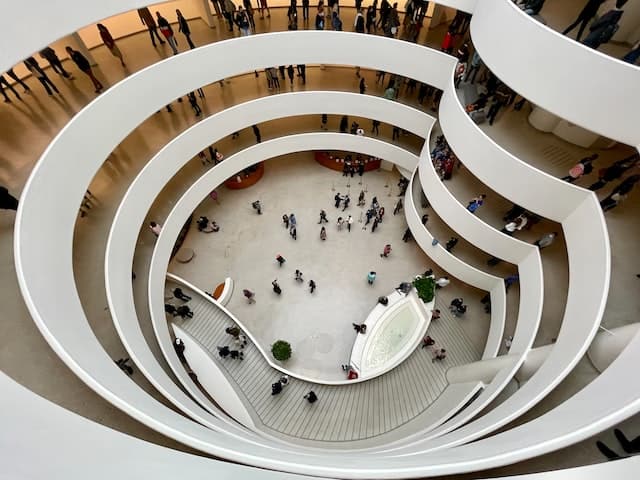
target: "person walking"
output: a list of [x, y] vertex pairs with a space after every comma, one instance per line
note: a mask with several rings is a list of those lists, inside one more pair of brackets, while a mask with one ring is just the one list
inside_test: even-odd
[[282, 255], [278, 254], [276, 257], [276, 259], [279, 265], [279, 267], [283, 267], [282, 266], [286, 261], [286, 260]]
[[252, 129], [256, 139], [256, 143], [261, 143], [261, 133], [257, 125], [252, 125]]
[[585, 28], [596, 15], [600, 7], [604, 2], [606, 0], [588, 0], [583, 8], [574, 22], [565, 29], [561, 34], [566, 35], [579, 25], [580, 25], [576, 39], [578, 41], [580, 41]]
[[172, 50], [174, 55], [178, 55], [177, 42], [173, 30], [169, 22], [157, 11], [156, 13], [158, 28], [159, 26], [160, 31], [166, 39]]
[[359, 88], [360, 94], [364, 94], [366, 91], [367, 86], [365, 81], [364, 77], [361, 77], [359, 84]]
[[339, 126], [340, 133], [347, 133], [348, 129], [348, 116], [344, 115], [341, 118]]
[[65, 70], [61, 61], [54, 50], [51, 47], [47, 46], [39, 52], [39, 56], [47, 61], [51, 67], [57, 74], [61, 75], [65, 78], [69, 79], [73, 79], [71, 75]]
[[95, 89], [95, 93], [100, 93], [104, 88], [100, 81], [96, 77], [93, 72], [90, 64], [86, 57], [80, 52], [71, 48], [69, 45], [65, 49], [76, 66], [91, 79]]
[[287, 74], [289, 78], [291, 86], [291, 89], [293, 89], [294, 73], [295, 72], [294, 69], [293, 65], [289, 65], [287, 68]]
[[3, 186], [0, 186], [0, 209], [13, 210], [17, 210], [19, 202], [19, 200], [10, 194], [7, 188]]
[[373, 285], [374, 282], [376, 278], [376, 274], [377, 275], [375, 271], [370, 271], [367, 275], [367, 281], [369, 285]]
[[316, 288], [316, 284], [315, 281], [311, 279], [308, 284], [310, 291], [310, 292], [312, 295]]
[[388, 258], [389, 254], [391, 253], [392, 249], [390, 244], [386, 244], [384, 248], [382, 253], [380, 255], [381, 258]]
[[29, 86], [21, 79], [16, 75], [12, 67], [6, 71], [6, 74], [16, 82], [22, 86], [24, 90], [23, 93], [31, 93], [31, 90]]
[[309, 19], [309, 8], [310, 4], [309, 0], [302, 0], [302, 5], [303, 21], [308, 23]]
[[185, 37], [190, 48], [190, 49], [194, 49], [195, 45], [190, 37], [191, 33], [189, 25], [186, 19], [178, 8], [176, 10], [177, 19], [179, 27], [179, 30]]
[[410, 228], [407, 228], [404, 233], [402, 238], [403, 242], [407, 243], [412, 237], [412, 234]]
[[101, 38], [104, 44], [113, 56], [119, 59], [121, 63], [122, 67], [126, 67], [122, 54], [111, 34], [107, 28], [107, 27], [102, 24], [98, 23], [97, 26]]
[[0, 91], [2, 94], [4, 98], [4, 102], [7, 103], [11, 103], [11, 101], [5, 91], [4, 86], [10, 90], [11, 90], [18, 100], [22, 101], [22, 99], [19, 94], [14, 88], [6, 79], [3, 75], [0, 75]]
[[457, 244], [459, 241], [460, 240], [456, 237], [451, 237], [447, 242], [445, 246], [446, 250], [446, 251], [451, 253], [453, 249]]
[[421, 219], [421, 222], [425, 227], [428, 221], [429, 217], [429, 215], [428, 214], [424, 214]]
[[283, 214], [282, 218], [284, 226], [287, 229], [289, 229], [289, 218], [287, 214]]
[[365, 18], [363, 14], [362, 8], [358, 8], [356, 9], [357, 13], [354, 22], [354, 28], [355, 32], [360, 33], [364, 33], [365, 31]]
[[292, 240], [297, 240], [297, 230], [295, 226], [291, 226], [290, 231], [290, 236], [294, 239]]
[[34, 57], [29, 57], [23, 62], [25, 66], [30, 72], [33, 76], [37, 78], [44, 87], [48, 95], [52, 96], [54, 91], [59, 94], [59, 90], [42, 69]]
[[318, 224], [327, 223], [328, 223], [327, 215], [325, 210], [321, 209], [320, 214], [320, 218]]
[[395, 206], [393, 212], [394, 217], [397, 213], [399, 213], [403, 208], [403, 206], [402, 199], [398, 199], [398, 201]]
[[300, 270], [296, 269], [295, 272], [295, 281], [302, 283], [304, 282], [303, 275], [303, 274]]
[[[343, 203], [343, 207], [342, 211], [344, 211], [349, 207], [350, 201], [350, 197], [348, 194], [344, 196]], [[353, 177], [353, 174], [352, 175]]]
[[222, 2], [223, 10], [223, 14], [226, 19], [228, 23], [229, 28], [229, 32], [233, 32], [234, 19], [235, 15], [236, 7], [232, 0], [225, 0]]
[[247, 300], [248, 304], [250, 304], [255, 303], [255, 298], [254, 300], [255, 294], [255, 293], [247, 289], [243, 289], [243, 294]]
[[281, 295], [282, 291], [277, 281], [277, 279], [274, 279], [272, 282], [272, 286], [273, 290], [277, 295]]
[[157, 31], [157, 25], [151, 13], [147, 7], [145, 7], [137, 10], [141, 21], [143, 25], [147, 26], [152, 43], [153, 46], [156, 47], [156, 37], [160, 44], [164, 44], [165, 42], [159, 35]]
[[557, 232], [553, 232], [543, 235], [541, 238], [534, 242], [534, 245], [538, 246], [541, 250], [551, 245], [555, 240], [558, 234]]
[[192, 107], [195, 113], [196, 118], [201, 116], [202, 112], [202, 111], [198, 103], [194, 92], [192, 91], [193, 92], [189, 92], [187, 96], [191, 107]]

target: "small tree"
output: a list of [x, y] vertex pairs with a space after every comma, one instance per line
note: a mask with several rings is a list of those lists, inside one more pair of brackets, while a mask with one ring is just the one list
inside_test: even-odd
[[413, 281], [413, 285], [416, 289], [419, 297], [425, 304], [433, 300], [435, 293], [435, 281], [433, 277], [426, 277], [422, 276], [417, 278]]
[[288, 360], [291, 356], [292, 351], [291, 346], [289, 343], [283, 340], [277, 340], [272, 346], [271, 351], [274, 358], [279, 361], [284, 361]]

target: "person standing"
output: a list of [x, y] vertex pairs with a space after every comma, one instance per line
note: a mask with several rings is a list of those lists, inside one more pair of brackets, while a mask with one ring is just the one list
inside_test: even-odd
[[158, 237], [161, 232], [162, 228], [163, 227], [159, 224], [153, 221], [152, 220], [149, 224], [150, 229], [155, 236]]
[[412, 237], [412, 235], [410, 229], [411, 228], [407, 228], [404, 233], [402, 238], [403, 242], [407, 243]]
[[347, 133], [348, 129], [348, 116], [344, 115], [341, 118], [339, 127], [340, 133]]
[[365, 19], [361, 8], [357, 8], [356, 10], [357, 12], [354, 23], [354, 30], [358, 33], [364, 33], [365, 31]]
[[95, 93], [100, 93], [104, 88], [100, 81], [96, 78], [93, 72], [90, 64], [86, 57], [80, 52], [71, 48], [71, 47], [67, 45], [66, 50], [72, 60], [82, 72], [86, 74], [91, 80], [93, 84], [95, 89]]
[[13, 87], [6, 79], [4, 76], [0, 75], [0, 91], [2, 94], [4, 98], [4, 102], [7, 103], [11, 103], [11, 101], [6, 93], [4, 88], [3, 85], [7, 87], [10, 91], [11, 90], [18, 100], [22, 101], [22, 99], [18, 93]]
[[391, 252], [392, 250], [392, 249], [390, 244], [386, 244], [384, 248], [382, 253], [380, 255], [381, 258], [387, 258]]
[[366, 88], [367, 86], [363, 76], [360, 80], [359, 87], [360, 94], [364, 94], [366, 92]]
[[321, 228], [320, 235], [320, 239], [323, 241], [325, 241], [327, 236], [326, 231], [326, 229], [323, 225]]
[[554, 242], [556, 237], [557, 237], [557, 232], [552, 232], [544, 235], [533, 244], [537, 246], [541, 249], [541, 250], [549, 246]]
[[177, 19], [179, 27], [179, 31], [184, 35], [190, 48], [190, 49], [194, 49], [195, 45], [192, 41], [190, 37], [191, 33], [189, 25], [185, 17], [184, 17], [179, 9], [176, 9]]
[[590, 174], [593, 170], [592, 164], [599, 156], [597, 153], [592, 155], [581, 160], [569, 170], [568, 175], [562, 178], [562, 180], [572, 183], [579, 179], [584, 175]]
[[243, 3], [244, 7], [252, 32], [255, 32], [254, 10], [250, 0], [243, 0]]
[[398, 201], [395, 206], [393, 211], [393, 215], [395, 215], [400, 212], [403, 208], [403, 206], [402, 199], [398, 199]]
[[351, 215], [349, 215], [346, 221], [347, 224], [348, 232], [351, 232], [352, 225], [353, 223], [353, 219]]
[[261, 19], [264, 19], [264, 11], [266, 8], [267, 12], [267, 18], [270, 18], [270, 11], [268, 5], [267, 0], [259, 0], [260, 7]]
[[366, 29], [368, 34], [371, 34], [373, 28], [375, 30], [376, 8], [377, 0], [375, 0], [373, 5], [371, 5], [367, 8], [366, 15]]
[[591, 24], [589, 33], [582, 43], [596, 50], [601, 45], [609, 42], [619, 28], [619, 22], [624, 12], [621, 8], [626, 4], [627, 0], [617, 0], [614, 8], [603, 15], [597, 20]]
[[177, 42], [174, 33], [168, 21], [157, 11], [156, 13], [158, 26], [161, 32], [166, 39], [170, 46], [172, 50], [174, 55], [178, 55]]
[[142, 24], [147, 26], [152, 43], [155, 48], [156, 46], [155, 37], [161, 43], [159, 44], [164, 44], [165, 42], [159, 35], [157, 31], [157, 25], [151, 13], [147, 7], [138, 9], [138, 13]]
[[55, 85], [49, 78], [39, 65], [37, 61], [34, 57], [28, 57], [24, 62], [24, 64], [29, 71], [37, 78], [44, 87], [49, 96], [53, 95], [52, 89], [59, 94], [59, 91]]
[[435, 281], [436, 285], [436, 289], [444, 288], [450, 284], [450, 281], [448, 277], [446, 276], [440, 278]]
[[274, 279], [272, 282], [272, 286], [274, 293], [278, 294], [276, 295], [281, 295], [282, 291], [277, 281], [277, 279]]
[[191, 107], [192, 107], [195, 113], [196, 118], [201, 116], [202, 112], [202, 111], [199, 105], [198, 105], [196, 97], [194, 92], [189, 92], [187, 96]]
[[373, 285], [374, 282], [377, 274], [376, 273], [375, 271], [370, 271], [367, 276], [367, 281], [369, 285]]
[[310, 289], [310, 293], [312, 294], [316, 288], [316, 284], [314, 280], [310, 279], [312, 280], [309, 280], [309, 284], [308, 285]]
[[293, 89], [294, 72], [294, 68], [293, 65], [289, 65], [287, 68], [287, 74], [289, 78], [291, 85], [291, 89]]
[[304, 22], [308, 22], [309, 20], [309, 4], [310, 6], [309, 0], [302, 0], [302, 4], [303, 20]]
[[249, 36], [251, 33], [251, 25], [247, 14], [243, 7], [239, 5], [237, 13], [235, 17], [235, 22], [239, 29], [242, 36]]
[[18, 203], [19, 203], [18, 199], [13, 196], [9, 193], [7, 188], [3, 186], [0, 186], [0, 209], [14, 210], [18, 210]]
[[51, 47], [47, 46], [38, 53], [40, 57], [47, 60], [53, 70], [57, 73], [65, 78], [69, 79], [73, 79], [72, 77], [64, 68], [61, 61], [54, 50]]
[[579, 42], [586, 27], [589, 23], [597, 14], [598, 10], [605, 0], [588, 0], [581, 12], [579, 14], [576, 20], [563, 31], [562, 34], [566, 35], [574, 29], [579, 25], [580, 25], [576, 39]]
[[320, 0], [317, 7], [317, 12], [315, 20], [315, 29], [318, 30], [324, 30], [325, 26], [325, 19], [324, 4], [323, 0]]
[[108, 49], [112, 55], [120, 60], [122, 66], [124, 67], [126, 66], [124, 62], [122, 53], [120, 51], [107, 27], [102, 24], [98, 23], [97, 26], [101, 37], [104, 44]]
[[256, 142], [259, 143], [261, 143], [261, 134], [259, 129], [257, 125], [252, 125], [252, 129], [254, 134], [256, 138]]
[[235, 15], [236, 7], [232, 0], [225, 0], [222, 4], [223, 8], [223, 14], [228, 22], [229, 28], [229, 32], [233, 32], [234, 17]]

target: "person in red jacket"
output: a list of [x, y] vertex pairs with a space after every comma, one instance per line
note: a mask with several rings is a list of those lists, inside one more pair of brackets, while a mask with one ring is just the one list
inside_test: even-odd
[[450, 28], [445, 35], [441, 45], [441, 51], [450, 54], [452, 53], [454, 45], [453, 46], [454, 40], [454, 36]]
[[109, 50], [113, 56], [119, 59], [123, 67], [126, 66], [124, 62], [122, 54], [109, 31], [103, 24], [96, 24], [104, 44]]

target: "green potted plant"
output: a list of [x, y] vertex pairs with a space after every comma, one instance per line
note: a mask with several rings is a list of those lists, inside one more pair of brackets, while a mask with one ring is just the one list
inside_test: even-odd
[[435, 278], [431, 276], [427, 277], [421, 276], [415, 279], [412, 283], [415, 288], [420, 299], [425, 303], [427, 303], [433, 300], [435, 293]]
[[289, 343], [283, 340], [278, 340], [271, 346], [271, 351], [274, 358], [279, 361], [284, 361], [288, 360], [291, 356], [292, 351], [291, 346]]

